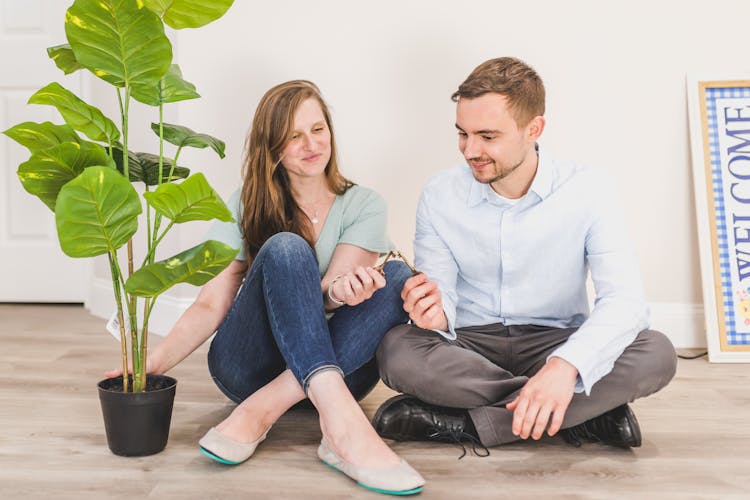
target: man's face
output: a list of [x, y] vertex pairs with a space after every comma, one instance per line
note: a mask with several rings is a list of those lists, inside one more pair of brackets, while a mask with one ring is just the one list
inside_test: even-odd
[[460, 98], [457, 105], [456, 122], [459, 138], [459, 149], [464, 156], [476, 180], [482, 183], [492, 184], [507, 178], [523, 166], [536, 159], [534, 146], [537, 135], [530, 131], [534, 124], [534, 120], [525, 127], [519, 128], [508, 108], [506, 96], [495, 93], [489, 93], [473, 99]]

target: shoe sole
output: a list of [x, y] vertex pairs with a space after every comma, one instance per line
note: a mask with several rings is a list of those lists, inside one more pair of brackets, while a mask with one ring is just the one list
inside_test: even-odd
[[399, 435], [395, 437], [391, 436], [382, 436], [378, 428], [377, 423], [380, 419], [384, 411], [389, 408], [392, 404], [405, 399], [412, 399], [413, 396], [402, 394], [390, 398], [380, 405], [373, 418], [371, 422], [373, 427], [379, 435], [388, 439], [392, 439], [398, 441], [402, 440]]
[[[373, 487], [367, 485], [356, 480], [357, 485], [365, 489], [379, 493], [397, 496], [406, 496], [413, 495], [419, 493], [423, 490], [423, 486], [419, 486], [419, 487], [408, 490], [386, 490]], [[321, 460], [325, 465], [338, 472], [343, 474], [348, 477], [350, 477], [345, 474], [339, 469], [327, 462], [323, 460]]]
[[202, 447], [199, 447], [200, 452], [206, 456], [217, 462], [227, 465], [238, 465], [243, 462], [235, 462], [224, 459], [206, 449]]
[[626, 414], [628, 422], [630, 425], [633, 435], [633, 439], [631, 443], [629, 443], [629, 447], [640, 447], [642, 443], [642, 438], [638, 421], [634, 413], [628, 404], [626, 407]]

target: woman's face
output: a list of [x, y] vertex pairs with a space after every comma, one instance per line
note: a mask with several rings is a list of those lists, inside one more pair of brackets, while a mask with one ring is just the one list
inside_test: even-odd
[[300, 104], [294, 115], [292, 136], [283, 151], [281, 162], [289, 175], [290, 180], [322, 176], [331, 156], [331, 133], [320, 105], [316, 99], [308, 98]]

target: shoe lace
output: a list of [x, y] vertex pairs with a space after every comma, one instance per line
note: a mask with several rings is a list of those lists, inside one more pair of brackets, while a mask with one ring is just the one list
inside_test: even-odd
[[474, 436], [463, 431], [464, 428], [451, 425], [441, 428], [435, 428], [428, 436], [430, 439], [445, 440], [458, 444], [462, 449], [462, 453], [458, 460], [464, 458], [467, 454], [467, 449], [463, 441], [468, 441], [471, 445], [471, 450], [475, 456], [482, 457], [488, 457], [490, 453], [489, 449], [485, 446]]

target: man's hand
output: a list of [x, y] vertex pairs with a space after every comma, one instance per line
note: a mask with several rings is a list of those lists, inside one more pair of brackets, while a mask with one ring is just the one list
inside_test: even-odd
[[534, 376], [529, 379], [519, 394], [512, 402], [507, 404], [506, 408], [514, 412], [512, 428], [512, 433], [526, 440], [530, 436], [535, 440], [540, 439], [552, 416], [548, 431], [549, 436], [555, 435], [561, 427], [565, 413], [574, 393], [578, 372], [575, 367], [563, 359], [553, 356]]
[[429, 281], [427, 276], [423, 273], [419, 273], [406, 281], [402, 290], [401, 295], [404, 310], [408, 313], [410, 318], [416, 326], [426, 329], [435, 329], [444, 331], [448, 329], [448, 323], [442, 305], [441, 293], [436, 282]]

